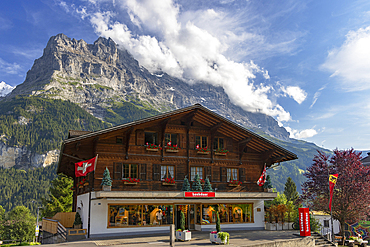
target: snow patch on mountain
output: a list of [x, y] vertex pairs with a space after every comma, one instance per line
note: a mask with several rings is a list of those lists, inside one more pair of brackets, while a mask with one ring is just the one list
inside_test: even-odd
[[7, 84], [3, 81], [1, 81], [0, 84], [0, 97], [3, 97], [10, 93], [15, 87], [13, 87]]

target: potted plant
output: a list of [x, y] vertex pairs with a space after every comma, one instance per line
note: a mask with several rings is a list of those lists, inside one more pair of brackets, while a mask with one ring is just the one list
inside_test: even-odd
[[208, 178], [208, 176], [205, 180], [205, 182], [204, 186], [203, 191], [207, 192], [211, 192], [213, 191], [212, 186]]
[[167, 146], [165, 146], [166, 153], [167, 152], [178, 152], [180, 148], [179, 148], [177, 144], [173, 145], [172, 145], [170, 141], [169, 143], [168, 141]]
[[223, 244], [229, 244], [229, 233], [221, 231], [219, 214], [218, 210], [218, 206], [216, 209], [216, 231], [212, 231], [210, 234], [210, 240], [212, 243]]
[[182, 189], [181, 191], [185, 191], [186, 192], [191, 191], [189, 180], [188, 181], [187, 177], [185, 177], [184, 180], [183, 184]]
[[135, 185], [140, 182], [140, 179], [136, 178], [134, 178], [128, 177], [130, 178], [126, 178], [121, 181], [126, 185]]
[[75, 217], [74, 223], [73, 224], [73, 228], [76, 229], [82, 229], [82, 222], [79, 212], [76, 212]]
[[235, 186], [239, 186], [243, 183], [241, 181], [237, 180], [231, 180], [228, 182], [228, 186], [237, 187]]
[[227, 155], [227, 154], [229, 151], [227, 149], [219, 148], [216, 150], [215, 151], [215, 155]]
[[185, 230], [185, 216], [182, 210], [180, 213], [180, 230], [179, 228], [176, 232], [176, 239], [182, 241], [187, 241], [191, 240], [191, 232], [187, 230]]
[[194, 178], [194, 180], [192, 184], [192, 191], [199, 192], [203, 191], [199, 176], [197, 173]]
[[106, 166], [105, 172], [104, 170], [103, 176], [102, 183], [101, 183], [103, 191], [111, 191], [112, 181], [108, 168]]
[[200, 154], [209, 154], [210, 153], [210, 149], [209, 151], [208, 147], [201, 148], [199, 145], [199, 143], [196, 147], [197, 153]]

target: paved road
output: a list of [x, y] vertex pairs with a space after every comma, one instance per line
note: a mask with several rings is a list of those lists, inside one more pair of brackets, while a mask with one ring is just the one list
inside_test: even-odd
[[[67, 247], [71, 246], [86, 247], [107, 246], [120, 247], [125, 247], [129, 246], [136, 247], [150, 247], [169, 246], [169, 235], [147, 235], [145, 236], [125, 236], [106, 239], [88, 239], [81, 241], [63, 243], [48, 245], [43, 245], [41, 246], [60, 247]], [[240, 247], [245, 246], [251, 246], [270, 242], [281, 241], [299, 238], [299, 231], [293, 231], [229, 231], [230, 235], [230, 246], [236, 246]], [[204, 246], [212, 244], [209, 239], [209, 232], [192, 232], [192, 240], [185, 242], [176, 242], [174, 246]]]

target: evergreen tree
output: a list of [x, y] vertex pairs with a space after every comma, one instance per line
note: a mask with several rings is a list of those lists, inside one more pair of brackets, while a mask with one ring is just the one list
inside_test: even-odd
[[75, 218], [73, 225], [82, 225], [82, 220], [78, 211], [77, 213], [76, 211]]
[[0, 240], [3, 240], [4, 238], [4, 233], [5, 217], [5, 209], [3, 209], [3, 208], [0, 204]]
[[213, 191], [212, 186], [208, 178], [208, 176], [205, 180], [205, 183], [203, 191], [212, 192]]
[[23, 206], [17, 206], [6, 215], [6, 220], [4, 234], [6, 239], [23, 241], [32, 240], [35, 233], [35, 227], [36, 219], [30, 213], [29, 209]]
[[194, 178], [194, 180], [192, 186], [192, 191], [200, 192], [203, 191], [202, 188], [201, 182], [198, 174], [196, 174]]
[[290, 178], [292, 177], [288, 177], [287, 182], [286, 180], [285, 186], [284, 193], [287, 199], [287, 201], [293, 201], [291, 202], [295, 203], [299, 196], [299, 195], [296, 189], [296, 185], [292, 179]]
[[270, 189], [268, 188], [273, 188], [271, 180], [270, 175], [267, 175], [266, 180], [263, 186], [263, 188]]
[[58, 174], [58, 177], [51, 182], [52, 184], [50, 188], [50, 198], [51, 199], [47, 200], [43, 198], [42, 201], [43, 204], [42, 213], [44, 217], [50, 217], [54, 216], [58, 212], [72, 212], [73, 195], [73, 191], [71, 189], [73, 186], [73, 180], [65, 175], [63, 174]]
[[220, 222], [219, 213], [217, 209], [216, 214], [216, 229], [217, 233], [221, 232]]
[[182, 210], [180, 213], [180, 228], [183, 232], [185, 229], [185, 216]]
[[186, 176], [184, 179], [183, 188], [182, 186], [182, 191], [191, 191], [190, 186], [189, 180], [188, 180]]
[[110, 173], [107, 167], [106, 168], [103, 174], [103, 177], [101, 185], [106, 186], [112, 186], [112, 180], [110, 176]]

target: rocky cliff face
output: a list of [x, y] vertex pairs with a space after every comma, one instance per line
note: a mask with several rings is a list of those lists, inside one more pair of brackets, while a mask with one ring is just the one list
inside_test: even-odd
[[270, 117], [263, 114], [247, 112], [231, 103], [228, 97], [222, 88], [203, 83], [198, 83], [194, 85], [190, 85], [178, 79], [162, 73], [153, 74], [139, 65], [137, 61], [122, 47], [118, 47], [112, 39], [100, 38], [91, 45], [82, 40], [71, 39], [62, 34], [50, 38], [42, 57], [36, 60], [31, 70], [29, 70], [25, 82], [14, 89], [8, 98], [18, 95], [36, 95], [53, 98], [67, 100], [78, 104], [96, 117], [104, 119], [107, 110], [115, 103], [121, 101], [130, 101], [162, 112], [183, 107], [194, 104], [199, 103], [220, 114], [250, 129], [260, 130], [274, 137], [285, 140], [289, 139], [289, 133], [283, 128], [278, 126], [277, 121]]

